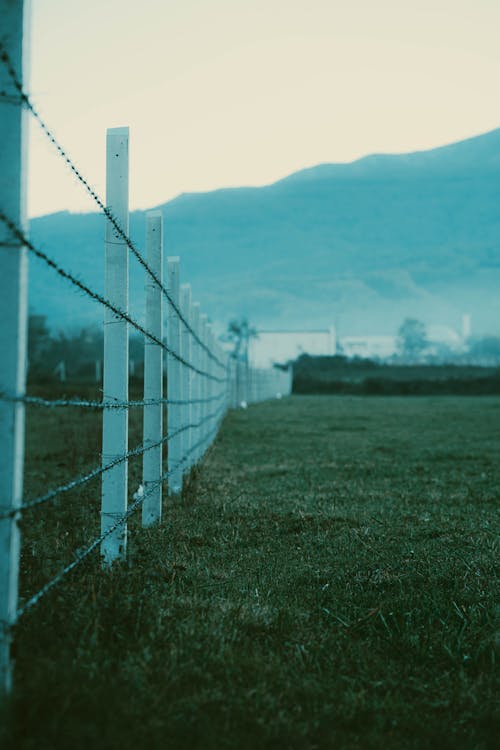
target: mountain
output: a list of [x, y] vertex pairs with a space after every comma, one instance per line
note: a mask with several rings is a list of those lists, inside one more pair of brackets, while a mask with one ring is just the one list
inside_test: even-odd
[[[427, 322], [459, 327], [462, 312], [471, 313], [474, 333], [499, 332], [500, 317], [500, 128], [492, 132], [433, 150], [400, 155], [371, 155], [348, 164], [324, 164], [295, 173], [269, 186], [218, 190], [207, 193], [184, 194], [160, 207], [165, 219], [166, 253], [181, 257], [181, 280], [192, 283], [194, 296], [222, 329], [233, 316], [245, 315], [262, 328], [318, 328], [337, 321], [341, 334], [393, 333], [407, 315]], [[103, 291], [103, 218], [97, 214], [73, 214], [63, 212], [31, 220], [31, 239], [98, 291]], [[30, 271], [30, 303], [33, 310], [47, 315], [53, 327], [66, 327], [103, 318], [97, 305], [71, 290], [33, 260]], [[143, 273], [133, 257], [130, 262], [131, 312], [142, 316]], [[131, 213], [130, 234], [139, 247], [144, 247], [144, 212]]]

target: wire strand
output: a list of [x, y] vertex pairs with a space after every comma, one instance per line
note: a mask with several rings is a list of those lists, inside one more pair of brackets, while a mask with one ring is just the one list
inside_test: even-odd
[[75, 286], [91, 298], [98, 302], [118, 317], [128, 323], [137, 331], [159, 346], [176, 360], [194, 372], [208, 379], [224, 383], [227, 378], [220, 378], [200, 369], [193, 365], [150, 332], [128, 314], [116, 306], [103, 296], [92, 290], [83, 282], [67, 271], [40, 249], [34, 246], [21, 229], [16, 226], [0, 209], [0, 219], [19, 241], [23, 245], [38, 258], [51, 268], [60, 276]]
[[219, 409], [206, 416], [198, 422], [184, 425], [173, 432], [165, 436], [160, 440], [146, 446], [142, 444], [102, 466], [95, 467], [85, 474], [75, 478], [66, 483], [55, 488], [40, 496], [25, 502], [17, 508], [12, 508], [7, 511], [0, 513], [0, 520], [16, 517], [30, 510], [55, 501], [59, 496], [79, 487], [100, 476], [131, 458], [136, 457], [168, 442], [178, 435], [190, 429], [197, 429], [212, 419], [217, 419], [225, 407], [224, 403]]
[[118, 235], [124, 242], [146, 272], [160, 289], [168, 301], [181, 322], [191, 334], [198, 344], [221, 369], [226, 369], [226, 364], [216, 356], [197, 334], [186, 319], [159, 277], [156, 275], [128, 235], [121, 226], [110, 210], [92, 187], [60, 144], [37, 110], [24, 90], [21, 81], [18, 77], [10, 59], [2, 44], [0, 42], [0, 60], [4, 65], [19, 95], [20, 100], [31, 113], [49, 140], [54, 146], [61, 157], [111, 224]]
[[[147, 491], [137, 498], [120, 519], [91, 543], [86, 549], [76, 554], [76, 558], [27, 600], [16, 612], [16, 623], [42, 599], [46, 594], [66, 577], [71, 572], [77, 567], [109, 536], [113, 533], [129, 519], [155, 490], [160, 485], [184, 464], [189, 456], [198, 449], [205, 439], [203, 439], [194, 444], [190, 449], [174, 468], [164, 473], [160, 479], [150, 485]], [[217, 434], [220, 425], [218, 423], [211, 433], [211, 437]]]
[[82, 399], [77, 398], [73, 399], [58, 399], [50, 400], [39, 397], [23, 395], [13, 396], [0, 392], [0, 401], [11, 403], [22, 403], [26, 405], [48, 408], [70, 407], [83, 408], [99, 411], [110, 409], [120, 410], [139, 407], [144, 407], [164, 404], [165, 405], [176, 405], [183, 406], [194, 404], [212, 403], [220, 400], [226, 396], [226, 391], [225, 389], [217, 396], [206, 398], [187, 400], [179, 400], [164, 398], [158, 399], [122, 401], [117, 400], [108, 402]]

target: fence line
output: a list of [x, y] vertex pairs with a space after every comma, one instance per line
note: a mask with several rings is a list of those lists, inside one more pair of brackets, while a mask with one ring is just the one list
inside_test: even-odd
[[[166, 286], [163, 281], [163, 221], [159, 211], [146, 214], [146, 259], [128, 235], [128, 128], [110, 129], [107, 134], [106, 206], [68, 155], [32, 103], [24, 87], [22, 46], [24, 18], [23, 2], [0, 1], [0, 15], [6, 19], [6, 41], [0, 44], [0, 152], [7, 166], [0, 178], [0, 257], [7, 272], [1, 277], [0, 313], [6, 322], [1, 334], [2, 356], [7, 359], [6, 373], [0, 376], [0, 420], [4, 435], [0, 447], [0, 486], [7, 488], [0, 509], [0, 691], [11, 689], [10, 646], [14, 624], [99, 547], [104, 566], [126, 557], [127, 520], [141, 507], [143, 527], [161, 522], [163, 484], [167, 482], [168, 494], [179, 494], [189, 470], [201, 460], [214, 441], [227, 410], [291, 392], [290, 374], [276, 370], [259, 371], [231, 358], [217, 341], [207, 317], [192, 298], [190, 285], [180, 284], [180, 259], [168, 258]], [[75, 288], [104, 308], [103, 400], [99, 401], [76, 398], [47, 399], [26, 395], [26, 328], [27, 310], [26, 267], [28, 254], [33, 255]], [[25, 118], [30, 113], [105, 217], [106, 290], [102, 296], [31, 242], [27, 232], [24, 210], [25, 175], [24, 162]], [[34, 511], [101, 477], [101, 534], [20, 607], [17, 603], [20, 538], [18, 521], [29, 511]], [[34, 498], [23, 500], [24, 412], [26, 404], [44, 408], [85, 408], [103, 412], [101, 464]], [[145, 337], [144, 399], [129, 400], [128, 327]], [[129, 250], [146, 272], [145, 301], [146, 316], [144, 325], [131, 316], [128, 308]], [[143, 442], [128, 450], [129, 409], [143, 407]], [[129, 503], [128, 461], [140, 455], [143, 461], [141, 485]], [[163, 445], [168, 445], [167, 468], [164, 472]], [[163, 392], [166, 354], [166, 393]], [[163, 333], [164, 316], [167, 322], [166, 338]]]
[[[117, 217], [113, 214], [109, 206], [104, 203], [58, 141], [33, 104], [30, 98], [23, 88], [22, 82], [17, 75], [13, 64], [4, 45], [0, 41], [0, 60], [3, 64], [19, 96], [11, 98], [4, 92], [0, 92], [4, 100], [24, 105], [34, 118], [63, 160], [110, 223], [119, 238], [124, 242], [146, 272], [160, 289], [170, 304], [178, 315], [181, 322], [202, 347], [204, 346], [196, 334], [163, 284], [159, 275], [154, 272], [132, 240]], [[224, 370], [225, 363], [208, 349], [206, 349], [208, 356]]]
[[[101, 411], [105, 409], [125, 409], [162, 404], [167, 405], [175, 404], [185, 406], [193, 403], [193, 400], [178, 400], [166, 398], [122, 401], [112, 401], [108, 402], [87, 400], [78, 398], [72, 399], [55, 399], [51, 400], [33, 396], [23, 395], [9, 395], [0, 391], [0, 401], [12, 403], [21, 403], [32, 406], [38, 406], [44, 408], [51, 408], [70, 407]], [[200, 402], [207, 403], [221, 400], [225, 395], [225, 391], [217, 396], [199, 400]]]
[[[107, 464], [97, 466], [84, 474], [71, 480], [66, 483], [55, 488], [40, 496], [33, 499], [24, 500], [19, 507], [6, 511], [0, 512], [0, 520], [11, 518], [18, 518], [28, 511], [43, 505], [49, 504], [55, 501], [59, 496], [77, 488], [103, 475], [108, 471], [126, 462], [131, 458], [142, 456], [149, 451], [174, 439], [180, 434], [201, 427], [201, 422], [186, 424], [167, 434], [157, 441], [147, 445], [143, 443], [115, 458]], [[205, 421], [213, 420], [218, 417], [224, 407], [220, 408], [205, 417]]]
[[[48, 582], [25, 602], [16, 612], [16, 622], [9, 627], [13, 628], [20, 618], [35, 606], [45, 595], [68, 575], [73, 570], [79, 565], [96, 549], [101, 545], [103, 541], [126, 523], [139, 507], [143, 506], [148, 497], [170, 477], [172, 471], [167, 471], [159, 477], [161, 478], [150, 484], [148, 491], [144, 491], [142, 484], [134, 496], [134, 503], [130, 505], [124, 514], [119, 515], [119, 518], [84, 550], [76, 553], [75, 560], [66, 566]], [[185, 463], [188, 457], [186, 454], [179, 464]], [[196, 451], [197, 446], [195, 445], [189, 450], [192, 452]]]
[[[58, 275], [68, 281], [90, 298], [96, 301], [120, 319], [126, 322], [138, 332], [154, 343], [158, 344], [162, 349], [184, 365], [196, 372], [201, 376], [216, 380], [218, 382], [224, 382], [224, 378], [215, 378], [210, 373], [199, 370], [191, 363], [185, 360], [182, 356], [156, 337], [127, 313], [102, 295], [92, 290], [83, 282], [71, 273], [67, 271], [41, 249], [36, 247], [28, 238], [26, 233], [17, 226], [0, 209], [0, 220], [12, 233], [19, 243], [16, 247], [25, 247], [34, 255], [55, 271]], [[2, 247], [6, 247], [6, 243], [2, 243]]]

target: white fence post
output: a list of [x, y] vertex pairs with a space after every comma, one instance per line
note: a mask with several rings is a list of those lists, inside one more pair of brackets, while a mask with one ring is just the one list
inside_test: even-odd
[[[168, 471], [172, 472], [168, 480], [168, 491], [170, 495], [182, 492], [182, 469], [180, 462], [182, 458], [181, 433], [168, 440]], [[182, 363], [171, 354], [167, 355], [167, 387], [168, 399], [176, 402], [180, 401], [181, 393], [180, 385]], [[180, 356], [180, 320], [178, 314], [169, 303], [167, 315], [167, 340], [169, 348], [176, 354]], [[167, 262], [167, 287], [170, 297], [178, 309], [179, 306], [179, 257], [168, 257]], [[181, 428], [181, 405], [177, 403], [168, 403], [168, 435], [172, 434]]]
[[238, 408], [240, 404], [240, 383], [239, 360], [232, 358], [231, 360], [233, 373], [234, 387], [234, 400], [232, 404], [233, 408]]
[[[191, 371], [187, 366], [183, 365], [181, 370], [182, 386], [182, 395], [184, 403], [181, 410], [181, 421], [183, 427], [192, 424], [192, 419], [191, 413], [192, 407], [191, 403], [192, 397], [192, 375]], [[190, 324], [191, 306], [191, 288], [189, 284], [181, 284], [180, 289], [180, 308], [183, 315], [188, 324]], [[181, 444], [182, 448], [182, 456], [188, 456], [182, 467], [183, 473], [188, 473], [191, 463], [191, 456], [190, 451], [192, 444], [192, 429], [187, 429], [183, 431]], [[181, 331], [181, 348], [184, 359], [190, 363], [192, 359], [192, 337], [186, 325], [183, 325]]]
[[243, 393], [242, 401], [249, 405], [249, 385], [248, 368], [245, 362], [241, 362], [242, 373]]
[[225, 393], [224, 398], [225, 414], [228, 409], [232, 407], [232, 378], [231, 363], [232, 361], [229, 354], [222, 350], [222, 347], [219, 346], [219, 350], [223, 361], [225, 363], [225, 367], [224, 374], [225, 382], [223, 386]]
[[230, 356], [229, 361], [230, 387], [230, 408], [238, 408], [238, 383], [237, 362], [234, 358]]
[[[209, 372], [209, 358], [206, 349], [200, 348], [200, 369], [207, 374], [201, 377], [201, 398], [203, 402], [201, 405], [201, 419], [203, 422], [200, 432], [200, 439], [202, 443], [200, 447], [200, 458], [204, 455], [206, 448], [207, 425], [206, 418], [209, 413], [208, 407], [209, 389], [210, 379], [207, 375]], [[207, 314], [203, 313], [200, 316], [200, 326], [199, 335], [202, 342], [207, 348], [207, 332], [208, 318]]]
[[[207, 404], [207, 415], [210, 415], [215, 412], [217, 408], [217, 404], [213, 399], [216, 394], [215, 389], [217, 382], [211, 378], [208, 382], [208, 386], [207, 390], [209, 400]], [[207, 345], [212, 355], [215, 355], [213, 332], [211, 323], [207, 323]], [[209, 449], [212, 439], [212, 432], [214, 428], [214, 421], [212, 416], [207, 422], [206, 433], [207, 437], [205, 450]], [[217, 377], [216, 364], [210, 356], [208, 359], [208, 370], [212, 377]]]
[[[216, 401], [213, 400], [216, 395], [216, 391], [217, 381], [210, 379], [208, 382], [208, 386], [207, 390], [209, 400], [207, 404], [207, 415], [210, 415], [216, 411], [219, 405]], [[207, 323], [207, 345], [212, 355], [216, 356], [215, 347], [215, 343], [213, 333], [213, 327], [211, 323]], [[208, 421], [206, 429], [206, 440], [205, 451], [209, 448], [213, 439], [212, 433], [215, 425], [214, 419], [212, 416]], [[213, 377], [217, 377], [217, 366], [212, 357], [208, 357], [208, 370]]]
[[[27, 280], [27, 261], [26, 248], [13, 238], [5, 225], [0, 221], [0, 260], [2, 271], [0, 275], [0, 350], [2, 358], [0, 369], [0, 390], [11, 395], [24, 395], [26, 378]], [[26, 230], [26, 168], [27, 146], [26, 110], [3, 64], [0, 68], [0, 89], [7, 95], [0, 107], [0, 205], [7, 218], [22, 230]], [[11, 634], [8, 628], [15, 623], [17, 611], [20, 535], [16, 517], [0, 520], [0, 692], [9, 692], [12, 684], [12, 667], [10, 659]], [[24, 453], [24, 404], [0, 402], [0, 485], [2, 496], [2, 511], [7, 512], [20, 506], [22, 501]], [[2, 26], [2, 43], [17, 75], [26, 88], [27, 55], [23, 53], [23, 36], [27, 34], [29, 21], [29, 3], [0, 0], [0, 15]]]
[[248, 384], [249, 386], [248, 369], [247, 365], [244, 361], [240, 361], [241, 376], [242, 390], [242, 394], [241, 401], [248, 405], [249, 403], [249, 399]]
[[[144, 367], [144, 399], [158, 402], [144, 406], [143, 417], [143, 442], [145, 448], [161, 441], [163, 434], [163, 406], [161, 402], [163, 390], [163, 349], [145, 336]], [[142, 525], [147, 527], [160, 521], [162, 508], [162, 463], [163, 445], [159, 444], [143, 453], [143, 487], [146, 497], [142, 506]], [[163, 244], [162, 215], [160, 211], [151, 211], [146, 214], [146, 260], [151, 270], [159, 279], [163, 279]], [[160, 286], [147, 274], [146, 285], [145, 328], [155, 336], [159, 341], [163, 341], [163, 295]]]
[[[201, 419], [201, 378], [200, 373], [192, 372], [193, 384], [193, 398], [194, 402], [192, 411], [193, 419], [193, 424], [198, 424]], [[192, 306], [191, 324], [194, 332], [199, 338], [200, 320], [200, 303], [194, 302]], [[198, 369], [200, 369], [200, 347], [198, 342], [193, 339], [192, 346], [192, 364]], [[193, 444], [198, 444], [200, 437], [200, 427], [195, 427], [192, 432], [193, 436]], [[197, 464], [199, 457], [199, 447], [197, 447], [192, 454], [192, 464]]]
[[239, 408], [243, 399], [243, 388], [242, 377], [241, 362], [239, 359], [235, 359], [235, 371], [236, 393], [236, 401], [235, 408]]
[[[110, 404], [117, 401], [128, 402], [129, 343], [127, 322], [106, 308], [104, 320], [104, 359], [103, 402]], [[106, 185], [106, 200], [107, 206], [121, 229], [127, 234], [129, 230], [128, 188], [129, 168], [128, 164], [129, 128], [114, 128], [107, 131]], [[124, 312], [128, 312], [128, 249], [126, 243], [107, 219], [105, 243], [105, 295], [110, 302]], [[101, 533], [107, 532], [127, 510], [128, 478], [128, 462], [124, 461], [102, 474]], [[103, 429], [102, 460], [103, 466], [124, 455], [128, 447], [128, 409], [105, 409], [103, 413]], [[124, 559], [126, 555], [127, 527], [123, 524], [101, 542], [101, 552], [105, 564], [110, 565], [115, 559]]]

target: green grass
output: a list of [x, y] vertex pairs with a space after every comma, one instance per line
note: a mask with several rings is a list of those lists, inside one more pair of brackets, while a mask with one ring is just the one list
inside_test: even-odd
[[[295, 397], [229, 413], [217, 442], [181, 498], [166, 501], [164, 526], [146, 531], [131, 523], [129, 563], [104, 573], [96, 558], [79, 570], [20, 623], [16, 640], [16, 687], [4, 726], [3, 745], [21, 750], [169, 748], [187, 750], [225, 748], [347, 748], [397, 750], [423, 748], [484, 750], [495, 747], [495, 553], [500, 464], [500, 398], [401, 398]], [[24, 524], [21, 594], [27, 596], [98, 532], [99, 484], [95, 483]], [[28, 421], [27, 497], [96, 462], [99, 446], [99, 416], [66, 410], [54, 414], [31, 410]], [[140, 440], [140, 414], [133, 415], [131, 446]], [[140, 460], [132, 468], [132, 490], [140, 472]]]

